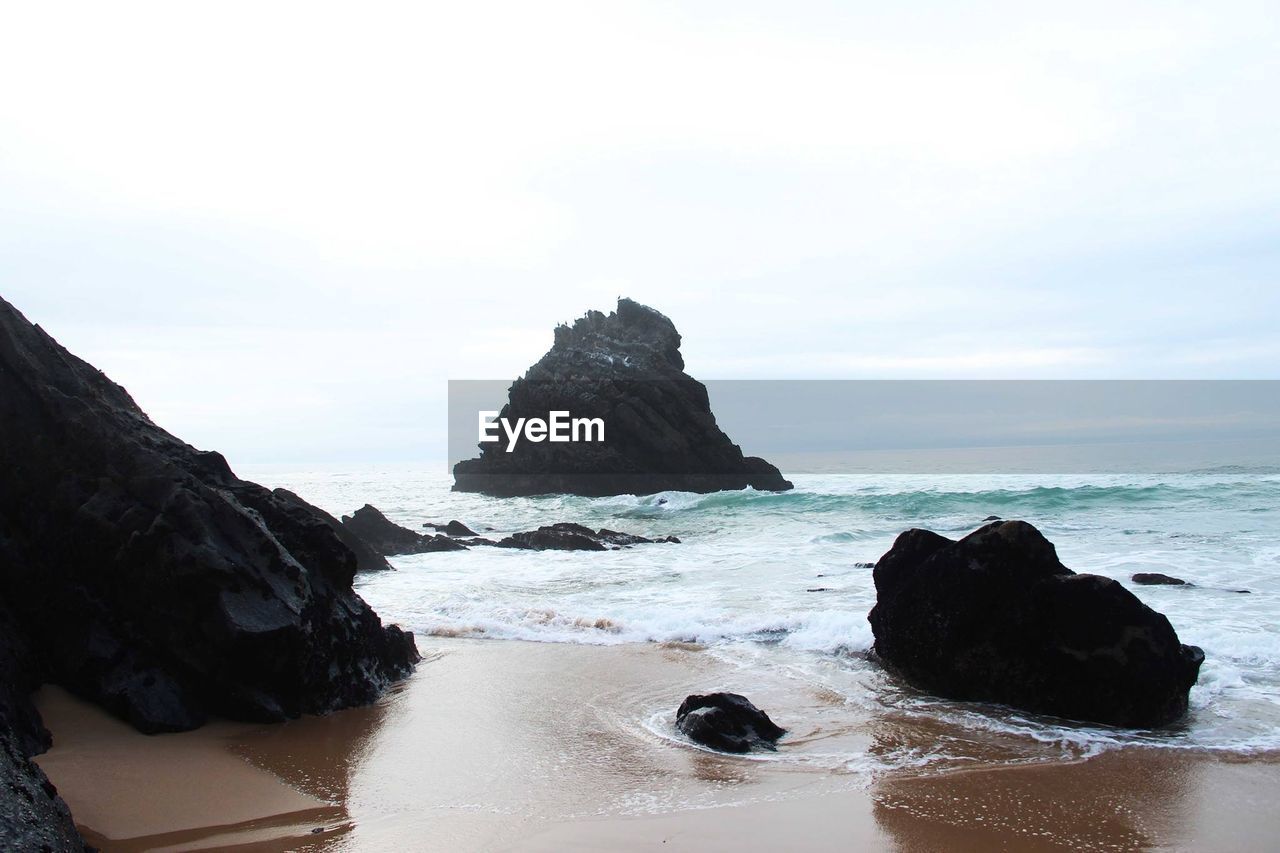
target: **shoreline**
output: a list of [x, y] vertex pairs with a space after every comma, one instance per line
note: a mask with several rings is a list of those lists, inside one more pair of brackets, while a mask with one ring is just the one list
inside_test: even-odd
[[[986, 849], [1015, 842], [1024, 849], [1098, 848], [1266, 849], [1280, 825], [1263, 795], [1280, 784], [1280, 761], [1274, 756], [1235, 758], [1177, 749], [1125, 747], [1082, 760], [1049, 759], [1016, 765], [1001, 764], [1000, 752], [980, 743], [964, 769], [863, 774], [825, 767], [819, 759], [833, 749], [923, 749], [952, 733], [942, 727], [835, 705], [810, 684], [749, 684], [739, 671], [701, 650], [653, 644], [597, 646], [423, 637], [424, 660], [416, 673], [373, 706], [271, 725], [219, 722], [185, 734], [145, 736], [55, 687], [42, 689], [36, 699], [55, 743], [38, 761], [69, 803], [88, 840], [106, 851], [241, 846], [250, 850], [479, 849], [540, 850], [733, 848], [786, 846], [791, 849]], [[690, 692], [738, 688], [792, 729], [776, 757], [736, 758], [685, 745], [647, 722]]]

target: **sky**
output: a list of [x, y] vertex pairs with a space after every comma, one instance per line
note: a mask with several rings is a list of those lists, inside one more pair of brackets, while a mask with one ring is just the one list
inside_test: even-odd
[[550, 347], [554, 325], [629, 296], [667, 313], [683, 334], [687, 370], [698, 379], [975, 378], [1280, 378], [1280, 110], [1280, 9], [1273, 3], [1062, 3], [650, 2], [640, 3], [10, 4], [0, 27], [0, 295], [128, 389], [161, 426], [243, 463], [432, 459], [444, 445], [447, 379], [514, 379]]

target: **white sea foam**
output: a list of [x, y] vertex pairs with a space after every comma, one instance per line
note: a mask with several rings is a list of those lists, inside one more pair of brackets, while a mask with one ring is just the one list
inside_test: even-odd
[[[1280, 478], [1273, 470], [1222, 468], [1184, 474], [1057, 476], [800, 476], [793, 492], [670, 493], [602, 498], [546, 497], [501, 500], [449, 492], [445, 476], [398, 470], [277, 475], [268, 482], [293, 489], [331, 512], [346, 513], [368, 501], [405, 526], [457, 518], [489, 536], [565, 520], [652, 536], [679, 535], [681, 545], [650, 545], [603, 553], [557, 553], [486, 549], [392, 558], [398, 571], [362, 576], [357, 587], [382, 616], [422, 634], [592, 644], [695, 642], [749, 670], [819, 684], [853, 705], [932, 715], [970, 730], [1056, 745], [1072, 756], [1125, 744], [1251, 752], [1280, 749]], [[927, 527], [954, 538], [992, 515], [1033, 521], [1056, 545], [1065, 564], [1125, 581], [1136, 571], [1161, 571], [1191, 580], [1197, 588], [1131, 587], [1141, 599], [1167, 615], [1183, 641], [1203, 646], [1207, 656], [1185, 725], [1165, 733], [1123, 732], [1018, 716], [987, 707], [938, 702], [898, 690], [863, 656], [873, 642], [866, 616], [875, 600], [870, 567], [906, 527]]]

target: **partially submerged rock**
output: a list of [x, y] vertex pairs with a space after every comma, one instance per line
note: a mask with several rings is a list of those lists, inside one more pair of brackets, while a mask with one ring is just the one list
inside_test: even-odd
[[443, 532], [447, 535], [457, 537], [474, 537], [478, 535], [475, 532], [458, 520], [451, 520], [445, 527]]
[[190, 729], [211, 715], [268, 722], [370, 702], [419, 660], [411, 635], [384, 624], [351, 588], [358, 560], [323, 513], [288, 492], [274, 492], [235, 476], [219, 453], [198, 451], [156, 426], [121, 387], [64, 348], [0, 299], [0, 524], [0, 592], [39, 661], [38, 681], [55, 681], [148, 732]]
[[461, 522], [455, 519], [445, 523], [429, 522], [425, 522], [422, 526], [445, 534], [449, 536], [460, 537], [474, 537], [478, 535], [477, 533]]
[[549, 419], [551, 411], [565, 411], [575, 418], [600, 418], [605, 426], [604, 442], [517, 442], [509, 453], [505, 434], [498, 442], [481, 444], [481, 457], [456, 464], [454, 490], [508, 496], [562, 493], [586, 495], [649, 494], [669, 490], [707, 492], [729, 489], [787, 490], [793, 487], [773, 465], [758, 457], [746, 457], [715, 423], [705, 386], [685, 373], [680, 349], [681, 337], [670, 320], [659, 312], [624, 297], [610, 315], [593, 310], [570, 326], [558, 326], [551, 350], [510, 387], [508, 401], [498, 416], [512, 423], [521, 418]]
[[677, 710], [676, 727], [693, 741], [723, 752], [744, 753], [757, 748], [773, 750], [777, 741], [786, 731], [772, 722], [766, 713], [757, 708], [742, 695], [733, 693], [714, 693], [705, 695], [689, 695]]
[[[1139, 585], [1154, 586], [1174, 586], [1188, 589], [1195, 588], [1203, 588], [1191, 582], [1175, 577], [1160, 573], [1136, 573], [1131, 576], [1131, 582]], [[1208, 587], [1204, 588], [1222, 592], [1241, 594], [1251, 594], [1249, 589]]]
[[393, 523], [372, 505], [366, 504], [349, 516], [342, 516], [341, 524], [347, 533], [360, 539], [371, 549], [382, 556], [389, 556], [448, 551], [465, 550], [465, 546], [448, 536], [441, 535], [427, 536]]
[[1032, 525], [1021, 521], [998, 521], [982, 527], [957, 542], [922, 529], [903, 532], [873, 570], [878, 601], [869, 616], [878, 657], [914, 685], [947, 698], [1001, 703], [1034, 712], [1125, 727], [1156, 727], [1175, 721], [1186, 712], [1188, 692], [1205, 657], [1198, 647], [1182, 645], [1169, 622], [1113, 579], [1072, 572], [1059, 562], [1055, 548]]
[[1132, 582], [1141, 585], [1163, 585], [1186, 586], [1194, 586], [1185, 580], [1164, 574], [1151, 572], [1153, 573], [1136, 573], [1131, 576]]
[[[374, 507], [367, 504], [352, 515], [343, 517], [342, 524], [347, 533], [361, 538], [366, 546], [383, 555], [390, 556], [438, 551], [454, 551], [483, 546], [531, 550], [606, 551], [638, 544], [679, 543], [679, 539], [673, 535], [656, 539], [604, 529], [594, 530], [583, 525], [565, 522], [540, 527], [535, 530], [514, 533], [498, 541], [473, 535], [468, 538], [439, 535], [426, 536], [395, 524]], [[468, 529], [456, 521], [449, 524]]]
[[612, 550], [637, 544], [679, 543], [679, 539], [673, 536], [664, 537], [656, 540], [636, 535], [616, 532], [607, 529], [593, 530], [583, 525], [571, 523], [558, 523], [553, 525], [543, 526], [534, 531], [519, 532], [504, 538], [497, 543], [497, 547], [539, 550], [598, 551]]

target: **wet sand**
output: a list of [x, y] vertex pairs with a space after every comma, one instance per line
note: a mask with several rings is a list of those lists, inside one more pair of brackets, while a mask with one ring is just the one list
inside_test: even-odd
[[[375, 706], [270, 726], [218, 723], [192, 733], [145, 737], [53, 687], [37, 697], [56, 746], [38, 760], [63, 794], [90, 841], [108, 851], [156, 849], [339, 850], [961, 849], [1267, 850], [1280, 832], [1280, 816], [1269, 801], [1280, 787], [1280, 764], [1273, 758], [1235, 761], [1187, 751], [1129, 748], [1074, 762], [981, 738], [966, 740], [964, 760], [923, 772], [831, 761], [832, 754], [895, 754], [970, 735], [858, 707], [799, 682], [766, 683], [695, 648], [648, 645], [605, 647], [421, 638], [428, 656], [415, 675]], [[743, 691], [791, 730], [777, 756], [754, 759], [717, 755], [682, 743], [668, 734], [671, 712], [685, 694], [713, 689]]]

